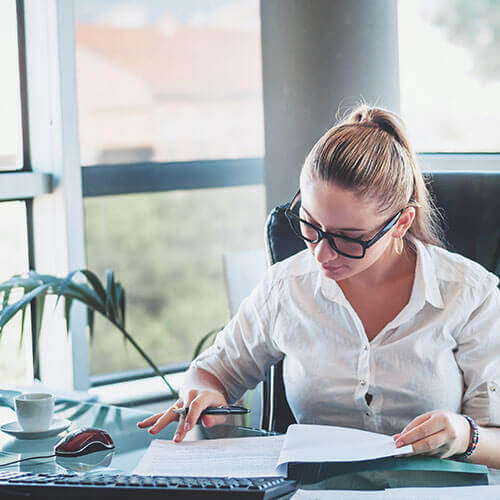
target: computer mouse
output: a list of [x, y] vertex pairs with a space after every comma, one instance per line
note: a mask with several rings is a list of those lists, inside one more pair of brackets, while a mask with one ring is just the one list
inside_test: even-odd
[[55, 455], [65, 457], [74, 457], [84, 455], [95, 452], [105, 450], [110, 450], [115, 448], [113, 441], [109, 434], [104, 430], [96, 428], [83, 428], [74, 431], [68, 434], [57, 443], [55, 447]]

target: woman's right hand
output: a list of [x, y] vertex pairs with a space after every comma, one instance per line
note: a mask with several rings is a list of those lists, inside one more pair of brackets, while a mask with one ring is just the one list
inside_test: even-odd
[[[164, 412], [152, 416], [136, 424], [140, 428], [149, 428], [149, 434], [156, 434], [173, 421], [178, 421], [177, 429], [174, 438], [174, 442], [181, 442], [184, 438], [186, 433], [193, 428], [198, 421], [203, 410], [209, 407], [215, 407], [227, 404], [225, 396], [220, 392], [213, 390], [199, 390], [193, 389], [187, 391], [186, 396], [178, 399], [175, 404]], [[226, 416], [204, 415], [202, 418], [203, 425], [207, 427], [224, 423]], [[173, 409], [186, 407], [190, 408], [187, 415], [177, 415]]]

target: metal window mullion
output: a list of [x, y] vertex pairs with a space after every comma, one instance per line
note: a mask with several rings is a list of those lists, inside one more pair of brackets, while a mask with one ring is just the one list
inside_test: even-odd
[[[22, 159], [22, 171], [26, 172], [31, 172], [31, 161], [28, 110], [27, 81], [25, 29], [24, 4], [24, 0], [16, 0], [17, 37], [18, 57], [19, 85], [19, 91], [21, 115]], [[39, 361], [37, 353], [38, 349], [37, 326], [37, 305], [35, 300], [30, 305], [31, 320], [30, 324], [31, 328], [31, 341], [32, 363], [33, 375], [34, 379], [40, 379]], [[25, 201], [25, 212], [26, 214], [28, 266], [29, 269], [35, 269], [35, 263], [33, 225], [33, 203], [31, 198]]]
[[22, 145], [23, 155], [23, 162], [22, 171], [32, 171], [31, 162], [30, 142], [29, 123], [28, 98], [27, 81], [26, 50], [25, 24], [24, 7], [24, 0], [16, 0], [17, 33], [18, 51], [19, 85], [20, 98], [21, 118]]
[[0, 201], [5, 201], [25, 199], [35, 198], [34, 197], [52, 192], [52, 175], [48, 173], [36, 172], [32, 172], [24, 170], [19, 170], [16, 172], [0, 172]]
[[[44, 196], [34, 196], [32, 207], [34, 260], [38, 272], [63, 276], [72, 270], [86, 267], [85, 257], [77, 109], [73, 2], [64, 0], [24, 0], [27, 110], [29, 137], [29, 156], [33, 174], [44, 174], [53, 177], [56, 188]], [[43, 324], [40, 351], [40, 373], [42, 382], [51, 387], [57, 388], [86, 390], [89, 386], [88, 355], [85, 307], [75, 303], [71, 312], [71, 329], [68, 337], [62, 306], [55, 313], [49, 302]]]
[[177, 162], [156, 162], [89, 166], [82, 168], [82, 184], [84, 197], [106, 196], [123, 194], [211, 188], [231, 187], [264, 184], [264, 158], [242, 158], [238, 159], [204, 160]]
[[480, 172], [500, 171], [500, 153], [418, 153], [417, 156], [420, 165], [423, 171], [433, 172], [436, 171], [461, 171]]
[[[36, 301], [32, 301], [30, 309], [31, 317], [31, 343], [32, 357], [33, 375], [34, 379], [40, 379], [40, 365], [38, 355], [37, 318], [37, 306]], [[35, 269], [34, 235], [33, 230], [33, 199], [25, 200], [27, 231], [27, 241], [28, 247], [27, 251], [28, 255], [28, 266], [30, 270]]]

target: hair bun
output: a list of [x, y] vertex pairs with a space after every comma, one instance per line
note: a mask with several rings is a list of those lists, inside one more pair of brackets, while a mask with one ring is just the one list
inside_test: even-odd
[[381, 129], [390, 135], [401, 145], [407, 149], [410, 147], [404, 136], [401, 132], [404, 131], [404, 126], [402, 122], [396, 114], [383, 108], [373, 107], [365, 104], [361, 104], [352, 111], [348, 117], [345, 123], [360, 124]]
[[371, 120], [370, 114], [371, 108], [366, 105], [360, 105], [352, 111], [348, 117], [346, 121], [352, 123], [369, 123]]

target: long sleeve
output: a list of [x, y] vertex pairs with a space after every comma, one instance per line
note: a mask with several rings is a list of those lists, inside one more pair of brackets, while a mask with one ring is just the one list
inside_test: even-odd
[[497, 287], [498, 280], [488, 279], [484, 285], [481, 293], [469, 296], [468, 300], [472, 303], [476, 302], [476, 306], [471, 313], [458, 338], [459, 344], [455, 354], [457, 362], [463, 372], [465, 389], [462, 404], [462, 413], [470, 415], [478, 421], [480, 425], [500, 426], [500, 291]]
[[277, 285], [272, 285], [268, 279], [264, 279], [248, 298], [243, 301], [237, 313], [224, 329], [218, 334], [214, 344], [198, 356], [191, 365], [205, 370], [216, 376], [226, 389], [230, 404], [237, 401], [245, 391], [254, 387], [264, 378], [268, 368], [279, 361], [284, 356], [273, 339], [273, 325], [276, 320], [278, 299], [272, 295], [276, 292]]

